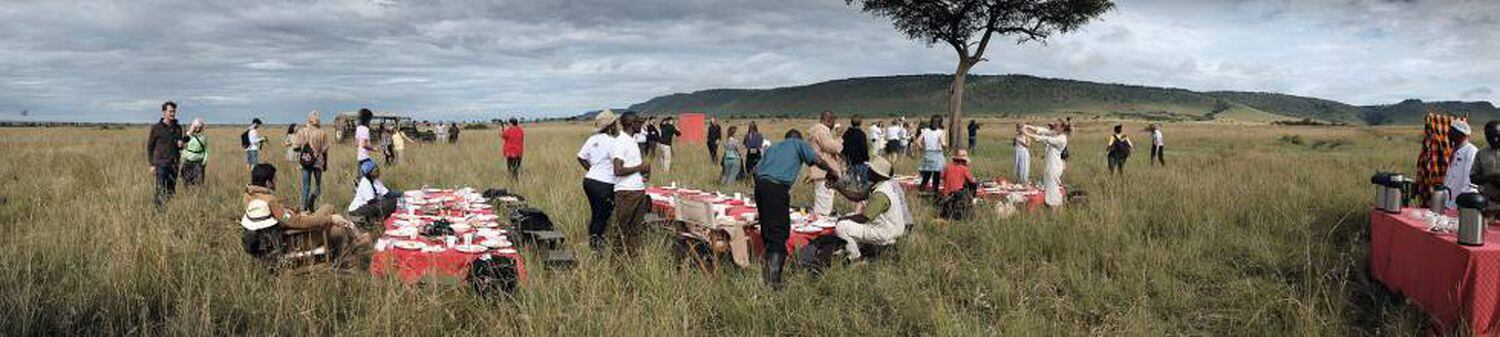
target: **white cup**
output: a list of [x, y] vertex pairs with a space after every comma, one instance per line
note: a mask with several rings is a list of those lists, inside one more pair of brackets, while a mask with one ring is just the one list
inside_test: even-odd
[[458, 238], [454, 236], [447, 236], [446, 238], [445, 236], [445, 241], [448, 247], [452, 247], [456, 245]]

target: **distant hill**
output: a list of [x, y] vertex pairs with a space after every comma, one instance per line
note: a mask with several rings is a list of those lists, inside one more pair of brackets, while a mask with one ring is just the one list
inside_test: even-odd
[[1424, 115], [1430, 110], [1442, 111], [1451, 114], [1470, 117], [1471, 121], [1481, 121], [1500, 120], [1500, 111], [1492, 103], [1484, 101], [1474, 102], [1441, 101], [1437, 102], [1424, 102], [1420, 100], [1410, 99], [1391, 105], [1362, 106], [1361, 110], [1370, 124], [1412, 124], [1421, 122]]
[[[1307, 119], [1327, 123], [1363, 124], [1373, 122], [1406, 122], [1404, 110], [1387, 112], [1381, 108], [1360, 107], [1329, 100], [1273, 93], [1220, 91], [1200, 92], [1180, 89], [1044, 78], [1025, 75], [970, 75], [967, 85], [964, 111], [969, 115], [1017, 116], [1072, 114], [1152, 120], [1223, 120], [1253, 122], [1289, 121]], [[651, 114], [697, 111], [736, 116], [757, 117], [808, 116], [827, 110], [870, 116], [916, 116], [945, 113], [947, 92], [952, 78], [948, 75], [929, 74], [857, 78], [836, 80], [801, 86], [766, 89], [715, 89], [661, 96], [630, 106], [630, 110]], [[1488, 102], [1441, 105], [1489, 113], [1496, 110]]]

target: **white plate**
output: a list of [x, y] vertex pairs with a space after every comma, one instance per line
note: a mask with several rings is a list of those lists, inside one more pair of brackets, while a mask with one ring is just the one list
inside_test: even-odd
[[832, 221], [822, 220], [813, 223], [816, 227], [821, 228], [832, 228], [836, 227], [836, 222]]
[[383, 233], [387, 236], [396, 237], [408, 237], [417, 234], [418, 231], [417, 228], [411, 227], [403, 227], [401, 228], [392, 230], [388, 230]]
[[399, 249], [410, 250], [424, 250], [427, 246], [425, 243], [417, 241], [399, 241], [393, 244], [393, 246]]
[[517, 254], [517, 250], [516, 250], [512, 248], [504, 248], [496, 251], [496, 253], [507, 255], [513, 255]]
[[822, 229], [814, 226], [815, 227], [803, 227], [793, 230], [800, 233], [817, 233], [822, 231]]
[[453, 248], [459, 252], [470, 253], [481, 253], [489, 250], [489, 248], [484, 246], [470, 244], [472, 245], [460, 245]]
[[461, 223], [455, 223], [448, 226], [455, 232], [466, 232], [468, 231], [473, 228], [469, 225]]
[[500, 239], [490, 239], [483, 242], [480, 244], [486, 247], [495, 248], [503, 248], [512, 247], [513, 245], [512, 243], [506, 240]]

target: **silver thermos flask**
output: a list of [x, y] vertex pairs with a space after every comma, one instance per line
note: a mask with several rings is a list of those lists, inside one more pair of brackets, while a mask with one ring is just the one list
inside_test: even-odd
[[1483, 218], [1483, 210], [1487, 204], [1486, 198], [1482, 195], [1478, 193], [1465, 193], [1460, 195], [1455, 199], [1459, 210], [1459, 221], [1457, 235], [1457, 241], [1459, 244], [1472, 246], [1482, 246], [1484, 243], [1484, 235], [1486, 224]]
[[1435, 214], [1443, 214], [1446, 210], [1446, 201], [1448, 198], [1450, 192], [1446, 186], [1439, 185], [1434, 187], [1429, 204], [1429, 209]]
[[1374, 206], [1374, 208], [1384, 209], [1387, 202], [1387, 184], [1390, 174], [1385, 172], [1378, 172], [1371, 177], [1371, 184], [1375, 187], [1376, 195]]
[[1404, 203], [1403, 187], [1405, 183], [1405, 177], [1399, 174], [1392, 174], [1389, 178], [1385, 187], [1385, 193], [1383, 209], [1389, 213], [1400, 213]]

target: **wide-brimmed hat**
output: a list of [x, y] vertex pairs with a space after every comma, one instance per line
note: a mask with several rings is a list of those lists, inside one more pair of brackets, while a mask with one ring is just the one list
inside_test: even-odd
[[245, 213], [241, 220], [242, 226], [248, 230], [257, 230], [267, 228], [276, 225], [277, 221], [272, 213], [269, 203], [263, 200], [251, 200], [246, 207]]
[[1472, 133], [1470, 125], [1464, 121], [1460, 120], [1453, 123], [1451, 128], [1455, 131], [1459, 132], [1465, 135], [1471, 135]]
[[953, 160], [958, 161], [969, 162], [969, 158], [968, 151], [964, 149], [958, 149], [952, 158]]
[[609, 109], [605, 109], [596, 115], [594, 122], [594, 128], [601, 128], [611, 124], [615, 123], [618, 118], [618, 116]]
[[870, 160], [868, 164], [871, 173], [878, 175], [884, 178], [892, 178], [892, 166], [888, 161], [881, 157], [875, 157]]

